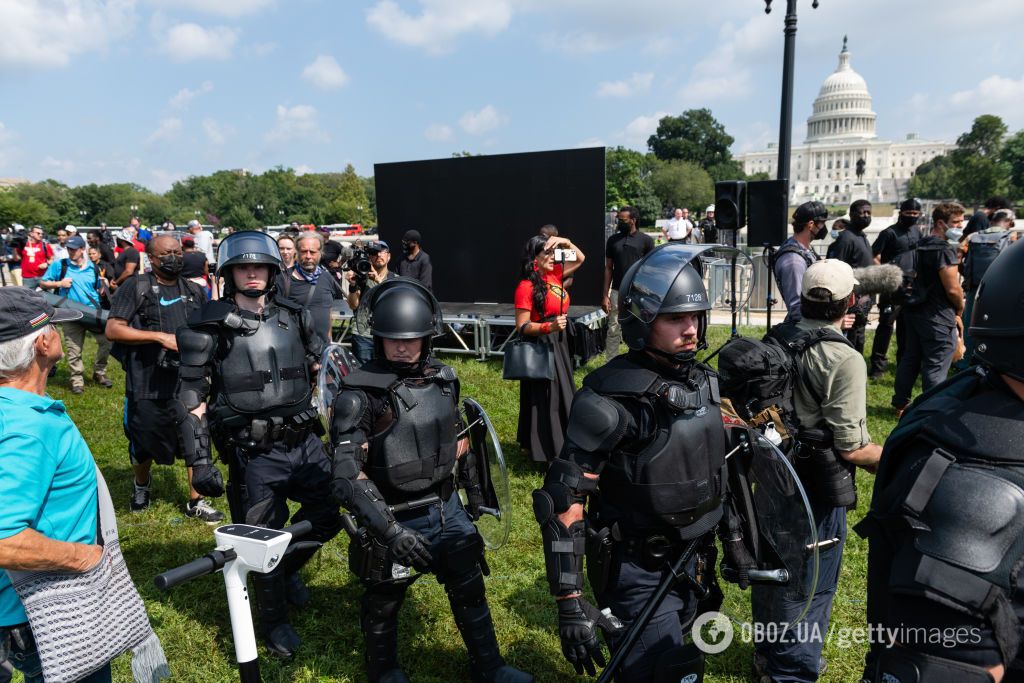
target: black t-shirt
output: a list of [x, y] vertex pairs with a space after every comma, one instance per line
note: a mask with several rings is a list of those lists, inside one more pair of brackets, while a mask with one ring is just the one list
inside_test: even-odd
[[972, 215], [964, 229], [963, 236], [965, 237], [976, 232], [987, 230], [990, 226], [989, 216], [986, 212], [979, 210]]
[[115, 259], [115, 256], [112, 248], [106, 243], [101, 241], [95, 247], [100, 251], [101, 257], [101, 261], [104, 261], [108, 263], [113, 263]]
[[135, 273], [139, 273], [140, 261], [140, 256], [138, 251], [133, 247], [127, 247], [118, 255], [114, 261], [114, 279], [119, 278], [123, 273], [128, 263], [134, 263], [136, 266]]
[[869, 267], [874, 262], [871, 248], [866, 237], [863, 233], [858, 234], [849, 228], [840, 232], [837, 238], [827, 249], [827, 258], [838, 259], [845, 262], [853, 268]]
[[872, 245], [872, 255], [879, 256], [882, 264], [890, 263], [899, 255], [915, 247], [921, 239], [920, 229], [915, 225], [908, 229], [897, 224], [886, 228], [879, 233]]
[[316, 332], [326, 344], [331, 342], [331, 312], [334, 300], [345, 298], [341, 286], [335, 279], [334, 275], [324, 267], [314, 288], [305, 278], [296, 279], [292, 274], [294, 266], [277, 277], [277, 290], [280, 296], [308, 309], [312, 317]]
[[955, 248], [949, 245], [945, 239], [930, 235], [922, 239], [918, 245], [917, 256], [917, 277], [914, 287], [926, 289], [927, 295], [925, 302], [919, 306], [905, 309], [914, 315], [925, 318], [937, 324], [945, 325], [951, 328], [955, 326], [956, 311], [947, 297], [938, 272], [943, 268], [957, 265], [959, 259]]
[[638, 230], [632, 234], [621, 232], [616, 232], [607, 240], [605, 256], [612, 261], [612, 289], [618, 290], [624, 275], [629, 268], [642, 257], [654, 249], [654, 240], [648, 235]]
[[204, 277], [204, 268], [207, 262], [206, 256], [203, 252], [195, 251], [191, 251], [183, 253], [183, 268], [181, 273], [181, 277], [190, 278], [195, 278]]
[[[199, 288], [181, 277], [175, 285], [159, 284], [151, 274], [129, 277], [114, 293], [111, 305], [110, 317], [124, 319], [133, 328], [152, 331], [159, 331], [174, 334], [180, 326], [185, 326], [188, 316], [205, 301], [205, 296], [195, 290]], [[158, 362], [163, 346], [158, 343], [125, 344], [126, 392], [136, 399], [168, 399], [174, 397], [178, 376], [176, 367], [159, 367]], [[146, 296], [140, 298], [138, 282], [141, 276], [148, 287]], [[177, 362], [178, 354], [167, 350], [165, 356]]]
[[404, 256], [400, 260], [398, 266], [398, 271], [400, 276], [415, 279], [432, 291], [432, 264], [429, 255], [425, 252], [421, 250], [414, 259], [411, 260]]

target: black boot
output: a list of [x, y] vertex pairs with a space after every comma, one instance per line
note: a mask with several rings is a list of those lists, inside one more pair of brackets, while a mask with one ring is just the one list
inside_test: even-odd
[[260, 628], [266, 647], [272, 654], [282, 657], [291, 657], [301, 644], [301, 640], [288, 622], [287, 586], [284, 573], [275, 572], [268, 574], [254, 574], [254, 596], [259, 615]]
[[289, 604], [299, 609], [306, 607], [310, 601], [311, 597], [309, 589], [305, 585], [300, 573], [297, 571], [286, 576], [286, 597]]
[[397, 654], [398, 638], [398, 614], [405, 597], [407, 584], [382, 584], [367, 588], [361, 599], [360, 623], [364, 635], [367, 675], [370, 683], [405, 683], [409, 680], [399, 667]]
[[534, 680], [531, 675], [506, 664], [501, 656], [496, 638], [493, 622], [486, 600], [482, 574], [477, 570], [446, 582], [445, 587], [456, 623], [469, 653], [472, 681], [479, 683], [529, 683]]

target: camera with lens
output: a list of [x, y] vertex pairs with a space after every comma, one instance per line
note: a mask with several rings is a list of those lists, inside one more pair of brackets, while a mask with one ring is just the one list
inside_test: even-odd
[[354, 272], [354, 285], [360, 289], [364, 289], [366, 282], [373, 267], [370, 252], [365, 248], [354, 248], [351, 251], [344, 265], [343, 270]]
[[165, 348], [161, 348], [156, 359], [156, 363], [157, 367], [167, 370], [177, 370], [180, 365], [180, 357], [178, 353], [169, 350]]

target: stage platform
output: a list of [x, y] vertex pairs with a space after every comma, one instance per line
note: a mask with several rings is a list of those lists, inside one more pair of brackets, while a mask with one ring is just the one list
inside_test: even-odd
[[[512, 304], [484, 303], [442, 302], [442, 319], [445, 326], [445, 334], [434, 341], [434, 348], [444, 353], [472, 355], [484, 360], [493, 356], [502, 357], [504, 346], [515, 330], [515, 309]], [[573, 323], [596, 331], [602, 326], [606, 315], [600, 308], [573, 305], [568, 308], [568, 317]], [[333, 314], [333, 339], [337, 342], [346, 343], [350, 335], [353, 315], [342, 302], [337, 302]]]

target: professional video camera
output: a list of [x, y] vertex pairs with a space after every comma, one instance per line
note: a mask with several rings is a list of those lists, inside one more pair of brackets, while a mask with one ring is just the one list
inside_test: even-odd
[[355, 286], [361, 290], [365, 289], [365, 285], [373, 266], [370, 252], [366, 247], [352, 248], [347, 254], [343, 254], [346, 258], [342, 269], [355, 272], [354, 281]]

